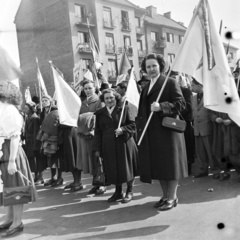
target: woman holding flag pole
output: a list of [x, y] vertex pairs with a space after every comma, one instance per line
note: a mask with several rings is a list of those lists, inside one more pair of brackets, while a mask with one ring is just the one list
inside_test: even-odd
[[[131, 201], [133, 197], [133, 185], [134, 177], [138, 174], [137, 163], [138, 152], [136, 144], [133, 137], [136, 131], [135, 116], [130, 104], [126, 104], [122, 105], [120, 102], [120, 95], [113, 89], [105, 89], [100, 97], [101, 101], [105, 103], [105, 107], [96, 111], [96, 122], [93, 149], [97, 157], [103, 157], [103, 164], [107, 182], [107, 184], [113, 184], [116, 186], [114, 194], [108, 199], [108, 202], [114, 202], [120, 200], [124, 203], [127, 203]], [[127, 183], [126, 195], [123, 197], [122, 188], [122, 183]]]
[[[141, 93], [138, 111], [137, 122], [137, 133], [138, 137], [141, 137], [139, 143], [139, 160], [140, 180], [143, 182], [150, 183], [154, 180], [159, 180], [162, 189], [163, 195], [157, 203], [155, 203], [154, 207], [162, 211], [169, 210], [177, 206], [178, 201], [177, 194], [178, 181], [183, 178], [188, 176], [185, 142], [183, 133], [178, 133], [162, 126], [163, 119], [166, 115], [177, 119], [178, 113], [185, 109], [185, 101], [176, 80], [164, 76], [163, 73], [165, 70], [165, 61], [162, 55], [153, 53], [146, 56], [143, 61], [141, 67], [144, 72], [146, 72], [151, 80], [143, 89]], [[143, 130], [150, 115], [152, 117], [144, 136], [142, 137]], [[162, 94], [159, 100], [158, 99], [160, 90]]]

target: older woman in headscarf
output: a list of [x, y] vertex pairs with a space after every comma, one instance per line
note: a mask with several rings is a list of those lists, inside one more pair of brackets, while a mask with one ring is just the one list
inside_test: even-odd
[[43, 172], [47, 167], [47, 161], [46, 156], [45, 156], [41, 153], [40, 152], [41, 145], [41, 141], [37, 140], [36, 138], [40, 128], [40, 118], [37, 116], [36, 111], [36, 104], [33, 102], [29, 102], [25, 104], [25, 112], [27, 116], [25, 124], [25, 137], [26, 143], [25, 148], [25, 152], [27, 156], [29, 163], [31, 171], [35, 173], [35, 185], [43, 184], [44, 182], [42, 174]]

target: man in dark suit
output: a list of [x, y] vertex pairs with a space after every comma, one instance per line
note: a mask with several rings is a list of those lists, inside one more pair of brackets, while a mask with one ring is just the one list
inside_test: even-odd
[[194, 122], [194, 128], [195, 142], [197, 159], [200, 166], [200, 170], [198, 174], [193, 177], [198, 178], [208, 176], [208, 169], [209, 165], [215, 179], [220, 178], [220, 171], [219, 164], [216, 158], [212, 153], [213, 133], [213, 124], [210, 118], [211, 111], [204, 107], [203, 100], [203, 86], [199, 83], [194, 78], [191, 84], [193, 93], [194, 92], [198, 94], [193, 95], [192, 102], [193, 116]]

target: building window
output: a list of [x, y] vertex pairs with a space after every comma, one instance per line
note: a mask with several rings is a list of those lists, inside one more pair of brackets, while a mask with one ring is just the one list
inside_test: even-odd
[[174, 42], [174, 35], [170, 33], [167, 33], [167, 42], [175, 43]]
[[114, 42], [114, 35], [111, 33], [106, 33], [106, 53], [111, 53], [112, 55], [115, 51]]
[[84, 17], [85, 11], [85, 6], [79, 5], [75, 5], [75, 16], [80, 18]]
[[130, 65], [133, 66], [133, 60], [129, 59]]
[[158, 32], [153, 32], [152, 30], [151, 35], [151, 40], [156, 42], [158, 39]]
[[140, 52], [141, 51], [143, 50], [142, 45], [142, 40], [137, 40], [137, 48]]
[[175, 54], [168, 54], [168, 61], [169, 63], [173, 63], [175, 56]]
[[116, 63], [114, 59], [108, 59], [108, 77], [111, 78], [116, 77]]
[[127, 19], [129, 22], [128, 12], [126, 11], [121, 11], [121, 14], [122, 20]]
[[231, 59], [234, 59], [233, 53], [231, 51], [230, 53]]
[[106, 7], [103, 7], [103, 16], [104, 26], [107, 27], [112, 27], [112, 18], [111, 9]]
[[140, 20], [140, 18], [139, 17], [135, 17], [135, 23], [136, 27], [141, 27]]
[[183, 36], [181, 35], [179, 35], [179, 44], [181, 44], [183, 40]]
[[112, 45], [113, 47], [114, 43], [114, 35], [111, 33], [106, 33], [106, 45]]
[[82, 59], [82, 67], [84, 74], [89, 68], [90, 60], [88, 59]]
[[126, 49], [131, 46], [131, 40], [130, 36], [124, 36], [124, 46]]
[[78, 39], [79, 43], [88, 43], [88, 33], [84, 32], [78, 32]]

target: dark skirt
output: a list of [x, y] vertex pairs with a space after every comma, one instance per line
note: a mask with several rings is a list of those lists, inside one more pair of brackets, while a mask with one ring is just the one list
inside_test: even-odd
[[67, 172], [72, 172], [76, 170], [76, 166], [78, 157], [78, 148], [80, 147], [79, 138], [77, 135], [77, 128], [73, 127], [71, 128], [67, 128], [63, 129], [62, 138], [63, 138], [62, 143], [59, 147], [59, 153], [60, 167], [62, 171]]
[[[47, 169], [48, 166], [47, 161], [47, 156], [43, 154], [44, 153], [38, 151], [34, 151], [35, 158], [36, 164], [36, 172], [42, 172], [46, 169]], [[31, 169], [31, 166], [30, 167]]]
[[[17, 172], [11, 176], [8, 172], [8, 165], [10, 153], [10, 140], [5, 140], [4, 144], [2, 146], [3, 155], [0, 160], [0, 164], [1, 176], [3, 183], [4, 187], [13, 187], [24, 186], [28, 186], [31, 184]], [[19, 146], [15, 162], [18, 170], [30, 181], [33, 187], [33, 201], [36, 201], [37, 197], [37, 193], [36, 190], [32, 176], [27, 157], [21, 146]]]
[[192, 164], [193, 162], [194, 164], [194, 157], [195, 147], [195, 143], [194, 130], [192, 125], [191, 122], [187, 121], [186, 120], [187, 126], [186, 124], [186, 129], [184, 133], [185, 140], [186, 146], [187, 159], [188, 163]]

